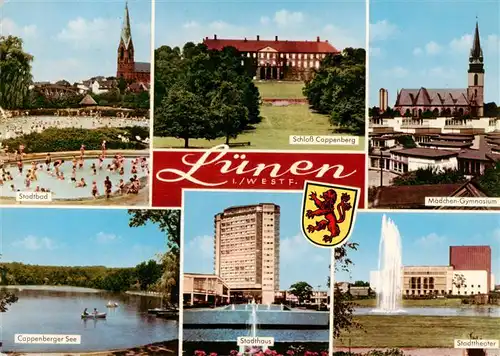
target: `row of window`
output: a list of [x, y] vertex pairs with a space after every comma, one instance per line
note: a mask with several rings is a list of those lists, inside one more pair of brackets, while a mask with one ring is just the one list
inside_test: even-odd
[[[266, 52], [258, 52], [258, 58], [265, 59], [275, 59], [279, 58], [294, 59], [322, 59], [326, 57], [326, 54], [310, 53], [286, 53]], [[257, 53], [246, 53], [247, 58], [257, 58]]]

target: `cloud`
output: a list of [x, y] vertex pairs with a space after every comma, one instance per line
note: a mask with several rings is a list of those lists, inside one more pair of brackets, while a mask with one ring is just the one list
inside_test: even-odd
[[370, 41], [374, 41], [385, 40], [389, 39], [395, 35], [399, 32], [397, 25], [393, 24], [386, 20], [382, 20], [370, 25]]
[[365, 48], [365, 37], [357, 39], [352, 36], [352, 32], [347, 29], [329, 24], [324, 27], [324, 33], [331, 39], [330, 42], [338, 49], [342, 49], [348, 47], [361, 48]]
[[284, 10], [277, 11], [274, 15], [273, 21], [279, 26], [283, 27], [288, 26], [294, 26], [300, 24], [304, 21], [304, 14], [301, 12], [291, 12], [287, 10], [283, 9]]
[[307, 13], [281, 10], [274, 13], [254, 16], [255, 18], [250, 18], [245, 23], [220, 21], [208, 22], [185, 21], [182, 26], [183, 31], [173, 31], [163, 24], [158, 24], [156, 30], [157, 38], [154, 42], [156, 46], [166, 45], [183, 47], [186, 42], [198, 42], [208, 36], [212, 37], [215, 33], [220, 38], [243, 39], [241, 38], [255, 39], [258, 34], [262, 40], [272, 40], [277, 36], [283, 40], [315, 41], [318, 35], [322, 40], [327, 40], [335, 47], [340, 50], [349, 47], [365, 47], [366, 35], [363, 27], [353, 25], [352, 29], [327, 23], [315, 23], [306, 21], [309, 17]]
[[97, 242], [102, 244], [109, 243], [113, 242], [119, 239], [120, 237], [116, 235], [111, 233], [100, 232], [96, 234], [95, 238]]
[[29, 235], [23, 239], [12, 243], [12, 246], [16, 247], [20, 247], [29, 250], [53, 250], [57, 248], [56, 243], [52, 239], [45, 237], [38, 237], [33, 235]]
[[419, 47], [414, 48], [413, 53], [413, 55], [418, 56], [419, 56], [425, 53], [425, 54], [430, 55], [435, 55], [441, 52], [442, 51], [442, 47], [436, 42], [432, 41], [429, 41], [423, 48]]
[[435, 68], [426, 69], [420, 72], [423, 77], [439, 78], [448, 79], [454, 79], [458, 75], [455, 69], [447, 67], [433, 67]]
[[320, 263], [325, 262], [324, 251], [323, 249], [319, 249], [306, 240], [301, 234], [295, 236], [281, 239], [280, 244], [280, 252], [281, 262], [285, 267], [287, 263], [297, 264], [299, 260], [300, 261], [304, 261], [306, 263]]
[[390, 69], [384, 71], [384, 74], [390, 77], [397, 78], [401, 78], [406, 77], [409, 73], [409, 71], [403, 67], [397, 66]]
[[457, 38], [453, 39], [450, 43], [449, 46], [453, 51], [460, 52], [465, 52], [469, 51], [472, 45], [473, 40], [473, 36], [471, 34], [467, 34]]
[[33, 38], [37, 36], [37, 26], [33, 24], [34, 25], [18, 26], [14, 21], [9, 18], [0, 19], [0, 26], [3, 36], [13, 35], [14, 36], [18, 36], [24, 39], [27, 38]]
[[200, 26], [198, 22], [194, 21], [190, 21], [186, 23], [183, 26], [183, 28], [188, 29], [194, 28], [198, 28]]
[[441, 50], [441, 46], [437, 43], [433, 41], [431, 41], [425, 45], [425, 50], [427, 54], [432, 55], [438, 54]]
[[197, 236], [192, 239], [191, 238], [184, 248], [193, 256], [198, 256], [203, 259], [212, 259], [214, 252], [214, 240], [213, 236], [207, 235], [203, 235], [201, 236]]
[[[465, 53], [469, 52], [473, 44], [473, 34], [466, 34], [458, 38], [453, 39], [449, 44], [450, 49], [455, 52]], [[491, 54], [498, 55], [500, 47], [500, 36], [496, 34], [491, 34], [486, 37], [481, 38], [481, 44], [483, 51]]]
[[442, 244], [446, 241], [446, 237], [438, 235], [439, 234], [433, 233], [428, 234], [428, 235], [421, 237], [415, 241], [415, 243], [424, 247], [431, 247]]
[[[90, 19], [86, 19], [79, 17], [69, 21], [63, 29], [57, 34], [56, 39], [67, 43], [75, 49], [82, 50], [99, 49], [109, 45], [116, 45], [116, 36], [103, 36], [103, 34], [111, 33], [115, 33], [117, 28], [121, 28], [121, 22], [117, 19], [98, 18]], [[150, 34], [151, 30], [150, 24], [140, 23], [132, 23], [131, 26], [133, 35], [141, 37]]]

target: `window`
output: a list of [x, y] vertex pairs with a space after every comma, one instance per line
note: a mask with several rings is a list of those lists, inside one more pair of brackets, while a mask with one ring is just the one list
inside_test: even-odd
[[478, 74], [475, 74], [474, 77], [474, 86], [477, 86], [478, 84]]

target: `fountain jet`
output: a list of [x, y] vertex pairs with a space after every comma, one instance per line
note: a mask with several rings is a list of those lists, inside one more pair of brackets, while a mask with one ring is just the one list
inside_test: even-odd
[[404, 312], [401, 308], [402, 290], [402, 258], [401, 237], [398, 229], [392, 220], [388, 218], [384, 215], [382, 221], [381, 236], [379, 246], [378, 277], [376, 282], [377, 302], [377, 308], [373, 312], [390, 314]]

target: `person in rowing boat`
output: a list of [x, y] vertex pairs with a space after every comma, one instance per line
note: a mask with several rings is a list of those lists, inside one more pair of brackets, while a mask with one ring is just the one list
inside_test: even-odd
[[87, 316], [90, 314], [87, 312], [87, 310], [89, 308], [85, 308], [82, 314], [82, 315]]
[[95, 308], [94, 307], [93, 314], [96, 315], [98, 314], [98, 310]]

